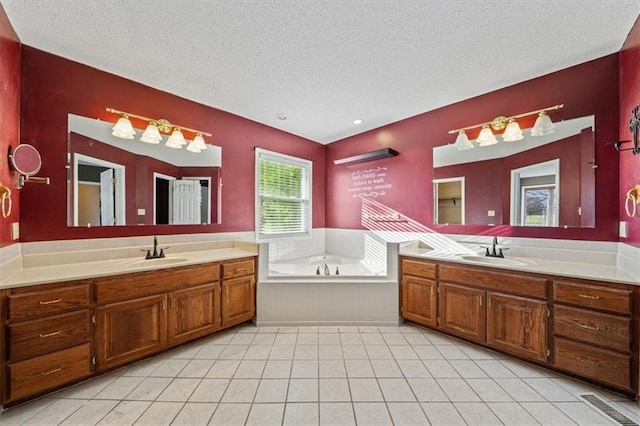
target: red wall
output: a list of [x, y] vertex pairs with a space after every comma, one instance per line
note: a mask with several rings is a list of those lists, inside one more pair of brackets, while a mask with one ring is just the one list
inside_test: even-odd
[[[313, 160], [313, 227], [324, 227], [325, 146], [321, 145], [229, 113], [205, 106], [29, 47], [22, 46], [22, 83], [21, 142], [33, 144], [42, 154], [43, 165], [38, 175], [51, 177], [51, 185], [27, 184], [22, 191], [21, 210], [21, 241], [29, 241], [183, 233], [254, 231], [254, 148], [259, 147], [307, 159]], [[93, 228], [68, 228], [66, 217], [66, 178], [67, 114], [71, 113], [115, 122], [116, 116], [105, 111], [106, 106], [154, 118], [166, 118], [173, 122], [212, 133], [207, 142], [222, 146], [222, 224], [196, 225], [133, 226]]]
[[[387, 181], [393, 185], [384, 195], [378, 196], [375, 200], [427, 227], [449, 233], [504, 235], [527, 237], [579, 239], [617, 241], [619, 211], [618, 194], [619, 157], [606, 143], [618, 139], [618, 53], [608, 56], [444, 107], [327, 145], [327, 173], [326, 227], [362, 229], [361, 219], [362, 201], [348, 190], [352, 185], [351, 174], [363, 169], [387, 167]], [[597, 175], [596, 180], [596, 228], [547, 228], [468, 226], [433, 226], [432, 187], [432, 147], [455, 142], [455, 135], [448, 135], [449, 130], [488, 121], [500, 115], [513, 115], [554, 105], [564, 102], [565, 108], [550, 114], [554, 121], [595, 114]], [[397, 157], [351, 166], [334, 165], [334, 160], [382, 148], [391, 147], [400, 152]], [[535, 116], [520, 122], [522, 128], [531, 127]], [[469, 139], [477, 138], [477, 131], [468, 132]], [[486, 187], [482, 194], [488, 194], [492, 188]]]
[[3, 218], [0, 214], [0, 247], [11, 244], [11, 222], [18, 222], [20, 206], [19, 194], [16, 188], [17, 175], [10, 169], [8, 161], [8, 154], [19, 142], [20, 98], [20, 44], [4, 10], [0, 5], [0, 125], [0, 182], [11, 189], [13, 204], [12, 212], [8, 218]]
[[[619, 140], [626, 140], [633, 139], [629, 129], [632, 108], [640, 104], [640, 18], [637, 19], [620, 52], [620, 95]], [[620, 220], [628, 221], [628, 237], [620, 240], [640, 247], [640, 214], [633, 218], [628, 218], [625, 211], [624, 206], [627, 191], [640, 182], [640, 155], [633, 155], [630, 151], [618, 153], [620, 160], [620, 188], [619, 195], [615, 201], [620, 207]]]

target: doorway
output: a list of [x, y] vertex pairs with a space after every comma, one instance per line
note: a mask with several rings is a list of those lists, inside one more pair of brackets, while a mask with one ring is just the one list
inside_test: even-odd
[[434, 188], [434, 224], [465, 224], [465, 204], [464, 206], [465, 177], [453, 177], [455, 178], [437, 179], [433, 180]]

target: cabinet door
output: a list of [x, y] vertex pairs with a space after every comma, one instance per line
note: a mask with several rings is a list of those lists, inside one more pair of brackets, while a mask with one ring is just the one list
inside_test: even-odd
[[486, 329], [484, 301], [485, 297], [485, 291], [468, 287], [445, 283], [440, 283], [439, 288], [439, 305], [440, 309], [439, 318], [439, 322], [441, 329], [456, 335], [470, 339], [484, 342]]
[[166, 311], [166, 294], [161, 294], [132, 300], [104, 305], [97, 308], [96, 317], [96, 362], [98, 370], [114, 367], [156, 352], [166, 347], [167, 342]]
[[213, 283], [177, 291], [173, 292], [169, 294], [168, 336], [170, 345], [190, 340], [211, 333], [220, 327], [220, 288], [219, 283]]
[[547, 361], [547, 325], [547, 306], [545, 301], [507, 295], [498, 293], [488, 292], [487, 297], [487, 344], [525, 358], [541, 361]]
[[221, 302], [222, 308], [222, 327], [226, 327], [252, 319], [255, 315], [255, 294], [254, 290], [255, 284], [254, 276], [246, 276], [238, 278], [222, 281], [222, 298]]
[[402, 281], [402, 316], [406, 319], [427, 326], [436, 327], [436, 304], [437, 300], [435, 296], [436, 282], [431, 280], [410, 276], [403, 276]]

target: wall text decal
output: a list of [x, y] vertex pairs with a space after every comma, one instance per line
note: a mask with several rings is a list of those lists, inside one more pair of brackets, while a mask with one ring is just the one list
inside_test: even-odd
[[352, 173], [352, 186], [348, 190], [352, 195], [352, 197], [366, 198], [371, 197], [375, 198], [377, 197], [386, 195], [388, 191], [392, 188], [392, 184], [385, 181], [387, 174], [387, 167], [378, 167], [374, 169], [364, 170], [359, 170]]

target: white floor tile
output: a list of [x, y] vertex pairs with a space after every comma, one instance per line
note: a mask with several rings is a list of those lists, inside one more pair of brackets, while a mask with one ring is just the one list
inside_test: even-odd
[[415, 333], [413, 334], [405, 334], [404, 337], [410, 345], [414, 346], [419, 345], [428, 345], [432, 344], [429, 341], [423, 334], [419, 333]]
[[261, 378], [264, 369], [266, 364], [266, 360], [243, 360], [239, 365], [233, 377], [236, 378]]
[[[294, 357], [295, 349], [295, 345], [274, 345], [269, 355], [269, 360], [292, 360]], [[291, 335], [295, 337], [297, 335]]]
[[228, 345], [219, 356], [219, 359], [233, 360], [239, 360], [243, 358], [249, 346], [247, 345]]
[[319, 424], [319, 403], [287, 403], [285, 409], [283, 425], [300, 426], [314, 426]]
[[147, 401], [121, 401], [118, 405], [107, 414], [97, 425], [104, 426], [111, 425], [116, 426], [131, 425], [149, 408], [152, 403]]
[[353, 403], [357, 425], [391, 425], [393, 424], [385, 403], [361, 403], [355, 402]]
[[448, 379], [436, 379], [441, 388], [452, 402], [472, 402], [481, 401], [477, 394], [473, 390], [463, 379]]
[[128, 394], [124, 399], [129, 400], [154, 401], [174, 379], [166, 377], [150, 377], [147, 378]]
[[122, 375], [129, 376], [140, 376], [144, 377], [148, 376], [156, 369], [160, 366], [164, 360], [162, 358], [154, 357], [149, 359], [138, 362], [132, 365], [124, 371]]
[[230, 379], [203, 379], [196, 388], [189, 398], [189, 402], [210, 403], [219, 402], [230, 382]]
[[183, 407], [171, 424], [173, 426], [186, 426], [207, 425], [217, 407], [217, 403], [196, 403], [188, 402]]
[[371, 360], [371, 365], [374, 371], [376, 377], [403, 377], [403, 374], [395, 360]]
[[325, 345], [319, 346], [318, 355], [319, 360], [342, 360], [343, 358], [342, 349], [342, 345]]
[[319, 362], [316, 360], [294, 360], [292, 365], [291, 374], [291, 378], [318, 378]]
[[319, 345], [319, 338], [318, 334], [312, 333], [303, 334], [305, 333], [301, 334], [298, 334], [298, 337], [296, 343], [297, 346], [304, 345], [311, 345], [315, 346]]
[[259, 346], [266, 345], [270, 346], [274, 344], [277, 334], [273, 333], [263, 333], [261, 332], [255, 336], [252, 342], [252, 346]]
[[414, 346], [413, 348], [419, 359], [424, 360], [444, 360], [443, 355], [439, 352], [435, 346]]
[[546, 377], [545, 372], [541, 369], [532, 365], [513, 359], [502, 359], [499, 361], [520, 378], [542, 378]]
[[342, 348], [343, 356], [345, 360], [352, 359], [368, 359], [368, 355], [366, 349], [364, 345], [343, 345]]
[[224, 350], [225, 346], [221, 345], [204, 345], [200, 350], [194, 357], [194, 359], [203, 359], [216, 360]]
[[297, 338], [297, 334], [278, 334], [275, 339], [274, 342], [274, 346], [280, 346], [284, 345], [289, 346], [294, 346], [296, 343]]
[[259, 379], [234, 379], [229, 383], [221, 401], [224, 403], [251, 403], [253, 400], [259, 383]]
[[227, 426], [240, 425], [244, 425], [250, 410], [252, 404], [243, 404], [226, 403], [222, 404], [219, 404], [215, 411], [213, 416], [210, 421], [210, 424], [215, 425], [223, 425]]
[[186, 402], [201, 382], [201, 379], [177, 378], [172, 381], [157, 398], [157, 401], [161, 401]]
[[436, 380], [431, 378], [409, 378], [408, 382], [412, 390], [418, 401], [425, 402], [449, 402], [449, 399], [441, 388]]
[[470, 360], [453, 360], [449, 361], [451, 365], [458, 373], [461, 377], [466, 379], [475, 378], [487, 378], [489, 377], [474, 361]]
[[405, 378], [427, 378], [432, 377], [428, 371], [421, 360], [397, 360], [397, 363]]
[[205, 377], [208, 378], [232, 378], [241, 362], [240, 360], [217, 360], [213, 365], [208, 372]]
[[453, 426], [463, 425], [465, 422], [456, 408], [453, 403], [447, 402], [426, 402], [421, 404], [422, 407], [428, 419], [432, 425]]
[[294, 360], [317, 360], [319, 356], [319, 345], [302, 345], [298, 344], [295, 349], [294, 356]]
[[527, 402], [519, 404], [539, 422], [544, 425], [553, 426], [551, 425], [563, 426], [576, 424], [570, 418], [565, 415], [556, 407], [552, 404], [547, 402]]
[[372, 367], [370, 361], [366, 360], [345, 360], [345, 365], [347, 374], [349, 378], [368, 378], [375, 377], [375, 375]]
[[526, 380], [527, 384], [535, 390], [549, 401], [557, 402], [578, 401], [578, 398], [568, 392], [549, 378], [531, 378]]
[[324, 360], [320, 359], [319, 362], [319, 378], [346, 378], [347, 376], [345, 366], [345, 361], [341, 359], [339, 360]]
[[430, 361], [425, 361], [425, 365], [429, 371], [431, 375], [435, 378], [459, 378], [460, 376], [457, 372], [451, 365], [448, 361], [444, 360], [428, 360]]
[[393, 357], [397, 360], [418, 360], [418, 355], [414, 351], [412, 346], [408, 345], [393, 345], [388, 347], [392, 353]]
[[517, 376], [510, 370], [503, 365], [500, 361], [496, 360], [476, 360], [475, 363], [490, 377], [494, 379], [499, 378], [516, 378]]
[[209, 370], [213, 365], [215, 361], [211, 360], [198, 360], [194, 359], [189, 362], [181, 371], [177, 377], [192, 378], [204, 378]]
[[291, 379], [289, 382], [289, 387], [287, 397], [287, 401], [294, 402], [314, 402], [318, 401], [318, 379]]
[[340, 340], [341, 344], [346, 346], [351, 345], [363, 345], [363, 339], [360, 334], [356, 333], [342, 333], [338, 336], [340, 336]]
[[385, 401], [390, 402], [411, 402], [416, 400], [414, 395], [407, 381], [403, 378], [379, 378], [378, 383], [381, 389]]
[[436, 348], [442, 355], [446, 359], [450, 361], [455, 360], [468, 360], [469, 358], [458, 346], [452, 345], [437, 345]]
[[364, 344], [364, 345], [368, 346], [373, 345], [384, 345], [385, 343], [384, 339], [383, 339], [381, 334], [364, 334], [360, 336], [362, 340]]
[[181, 370], [189, 363], [189, 359], [167, 359], [154, 370], [149, 376], [156, 377], [170, 377], [172, 378], [177, 377]]
[[246, 423], [248, 425], [280, 426], [282, 423], [285, 406], [284, 402], [279, 404], [252, 404]]
[[351, 401], [351, 397], [350, 393], [348, 380], [345, 378], [321, 378], [319, 381], [319, 400], [322, 402], [347, 402]]
[[474, 360], [489, 360], [494, 359], [494, 353], [488, 350], [469, 344], [459, 344], [458, 347], [463, 351], [465, 355]]
[[369, 359], [373, 360], [380, 359], [385, 359], [389, 360], [393, 359], [393, 356], [389, 349], [387, 345], [369, 345], [365, 346]]
[[[269, 357], [272, 347], [273, 346], [267, 345], [251, 345], [246, 352], [244, 356], [244, 360], [267, 360]], [[257, 335], [260, 336], [262, 335]]]
[[466, 382], [477, 394], [483, 402], [512, 402], [513, 400], [494, 380], [486, 378], [488, 379], [467, 379]]
[[480, 403], [475, 403], [462, 402], [458, 403], [454, 403], [455, 406], [468, 425], [484, 425], [482, 426], [498, 425], [502, 426], [502, 423], [496, 416], [487, 406], [486, 404]]
[[395, 345], [408, 345], [408, 341], [404, 338], [404, 335], [400, 334], [382, 334], [382, 336], [386, 344], [390, 346]]
[[266, 364], [263, 372], [262, 379], [275, 378], [289, 378], [291, 373], [292, 361], [288, 360], [269, 360]]
[[507, 392], [514, 401], [521, 402], [536, 402], [545, 401], [544, 397], [531, 388], [524, 380], [517, 378], [505, 378], [507, 379], [498, 378], [494, 381]]
[[558, 402], [553, 404], [570, 418], [580, 425], [584, 425], [599, 426], [604, 425], [609, 426], [618, 424], [605, 414], [583, 402]]
[[169, 425], [178, 414], [184, 405], [184, 403], [176, 402], [154, 402], [142, 415], [134, 424], [137, 426], [152, 426]]
[[254, 335], [250, 333], [236, 333], [232, 338], [229, 343], [231, 345], [247, 345], [251, 344], [255, 336], [256, 335]]
[[93, 425], [97, 423], [111, 411], [119, 402], [112, 400], [94, 400], [92, 401], [88, 401], [70, 416], [65, 419], [60, 425]]
[[283, 403], [287, 400], [287, 395], [289, 380], [285, 379], [264, 379], [260, 381], [254, 400], [257, 403]]
[[0, 424], [9, 426], [20, 425], [26, 422], [55, 401], [55, 399], [49, 398], [44, 398], [34, 401], [25, 403], [9, 409], [0, 413]]
[[396, 426], [407, 425], [405, 426], [424, 425], [428, 424], [428, 421], [419, 403], [402, 403], [388, 403], [387, 405], [394, 425]]
[[119, 377], [97, 394], [95, 398], [100, 399], [109, 399], [122, 400], [146, 378], [142, 377], [127, 377], [123, 376]]
[[487, 405], [500, 420], [506, 425], [519, 425], [517, 426], [539, 425], [539, 423], [517, 403], [513, 402], [497, 402], [495, 403], [488, 403]]
[[320, 424], [325, 425], [356, 425], [352, 403], [320, 403]]
[[56, 397], [85, 399], [89, 399], [94, 397], [110, 384], [117, 379], [117, 377], [104, 375], [78, 384], [67, 389], [56, 395]]
[[319, 345], [340, 345], [341, 343], [340, 337], [339, 333], [323, 333], [318, 335], [319, 341]]
[[352, 399], [352, 401], [374, 402], [379, 401], [383, 401], [383, 397], [377, 381], [376, 379], [362, 378], [357, 378], [351, 379], [350, 377], [349, 383]]

